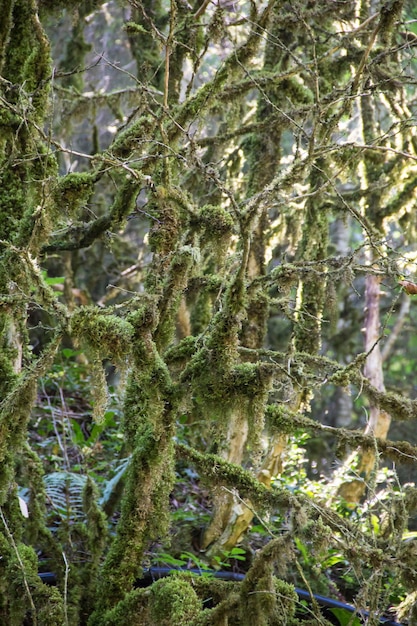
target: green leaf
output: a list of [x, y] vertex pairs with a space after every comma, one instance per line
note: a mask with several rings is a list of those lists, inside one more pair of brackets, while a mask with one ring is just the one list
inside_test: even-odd
[[362, 623], [358, 616], [353, 616], [351, 612], [345, 609], [337, 608], [333, 608], [329, 611], [338, 619], [340, 626], [362, 626]]
[[67, 359], [77, 355], [78, 353], [79, 352], [70, 348], [63, 348], [61, 352], [62, 352], [63, 357]]
[[130, 461], [130, 457], [127, 457], [120, 462], [117, 472], [113, 478], [107, 481], [104, 489], [103, 494], [99, 501], [100, 506], [105, 506], [109, 501], [118, 484], [125, 474], [128, 467]]
[[84, 434], [80, 426], [76, 420], [75, 419], [71, 419], [72, 435], [72, 440], [75, 445], [79, 446], [84, 444], [85, 443], [85, 439]]
[[51, 285], [50, 286], [59, 284], [63, 284], [65, 280], [65, 276], [55, 277], [50, 277], [48, 276], [46, 271], [44, 269], [42, 272], [42, 276], [47, 285]]

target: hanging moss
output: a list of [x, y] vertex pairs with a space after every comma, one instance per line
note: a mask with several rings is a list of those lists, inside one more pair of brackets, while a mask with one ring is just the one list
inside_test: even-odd
[[36, 398], [37, 387], [39, 379], [50, 367], [60, 343], [61, 336], [57, 334], [47, 347], [41, 357], [37, 360], [29, 371], [24, 373], [17, 379], [14, 387], [0, 404], [0, 506], [7, 500], [9, 487], [14, 465], [13, 454], [22, 447], [25, 439], [28, 419]]
[[60, 69], [65, 74], [62, 79], [63, 86], [67, 87], [72, 87], [81, 93], [84, 85], [83, 72], [76, 70], [81, 70], [86, 65], [85, 61], [87, 53], [91, 51], [91, 45], [86, 42], [84, 35], [84, 30], [86, 25], [84, 17], [92, 12], [91, 2], [81, 2], [79, 6], [78, 10], [73, 12], [72, 31], [66, 42], [65, 55], [60, 65]]
[[172, 340], [175, 328], [179, 304], [188, 281], [188, 275], [194, 260], [195, 254], [195, 250], [189, 246], [182, 246], [173, 257], [170, 264], [168, 276], [164, 282], [162, 294], [159, 306], [159, 324], [155, 334], [155, 342], [159, 349], [164, 349]]
[[138, 78], [145, 82], [150, 82], [156, 89], [163, 90], [164, 74], [163, 62], [161, 64], [161, 43], [147, 21], [146, 16], [151, 16], [155, 27], [161, 32], [164, 32], [168, 19], [167, 12], [163, 10], [161, 0], [146, 0], [138, 7], [133, 7], [131, 15], [132, 19], [126, 25], [126, 29], [129, 37], [129, 41], [133, 56], [136, 62]]
[[392, 40], [394, 28], [401, 15], [404, 4], [404, 0], [389, 0], [382, 4], [380, 11], [380, 17], [378, 25], [378, 29], [382, 44], [385, 46], [389, 46]]
[[108, 537], [108, 530], [106, 517], [102, 510], [98, 504], [98, 491], [96, 486], [91, 477], [88, 477], [83, 491], [83, 510], [86, 516], [86, 546], [89, 556], [84, 566], [80, 568], [81, 572], [80, 581], [80, 595], [78, 603], [80, 608], [80, 615], [82, 623], [86, 622], [87, 618], [92, 614], [94, 608], [96, 587], [102, 558]]

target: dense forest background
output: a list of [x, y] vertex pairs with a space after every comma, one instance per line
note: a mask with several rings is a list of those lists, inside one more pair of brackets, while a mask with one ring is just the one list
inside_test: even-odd
[[[384, 618], [417, 624], [417, 392], [415, 376], [417, 357], [417, 242], [416, 199], [417, 165], [417, 7], [405, 0], [235, 0], [0, 0], [0, 623], [12, 626], [150, 626], [273, 626], [297, 624], [378, 624]], [[313, 594], [355, 604], [356, 613], [324, 613]], [[165, 567], [177, 571], [146, 586], [144, 580]], [[294, 587], [304, 589], [311, 602], [301, 600]]]

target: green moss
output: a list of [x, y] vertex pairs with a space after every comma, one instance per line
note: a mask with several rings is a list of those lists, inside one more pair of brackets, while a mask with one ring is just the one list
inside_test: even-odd
[[124, 30], [131, 36], [137, 34], [145, 34], [149, 32], [140, 24], [131, 21], [127, 21], [124, 25]]
[[252, 363], [241, 363], [231, 370], [230, 385], [230, 390], [235, 389], [238, 394], [243, 393], [247, 396], [256, 396], [263, 387], [265, 382], [262, 378], [262, 374], [266, 374], [266, 368], [262, 368], [262, 364]]
[[100, 313], [98, 308], [86, 306], [80, 308], [75, 311], [71, 319], [71, 332], [76, 339], [80, 340], [90, 346], [103, 359], [107, 357], [115, 359], [116, 364], [123, 364], [130, 352], [132, 347], [133, 329], [131, 324], [123, 319], [114, 315], [107, 315]]
[[166, 351], [164, 356], [167, 363], [179, 361], [184, 361], [189, 359], [195, 352], [198, 339], [197, 337], [191, 335], [184, 338], [177, 344], [173, 346], [168, 350]]
[[58, 589], [53, 587], [48, 587], [44, 585], [39, 586], [35, 596], [35, 600], [37, 608], [37, 616], [38, 624], [44, 626], [62, 626], [65, 622], [65, 614], [64, 601]]
[[88, 622], [88, 626], [144, 626], [149, 623], [148, 616], [149, 612], [147, 606], [150, 593], [149, 589], [136, 589], [126, 594], [125, 598], [119, 602], [115, 607], [107, 611], [102, 616], [98, 613], [94, 613]]
[[268, 427], [268, 431], [286, 435], [294, 432], [294, 428], [299, 427], [294, 425], [294, 414], [281, 404], [272, 404], [266, 407], [266, 414]]
[[13, 27], [10, 32], [8, 44], [7, 48], [8, 52], [3, 75], [14, 84], [18, 83], [23, 84], [25, 80], [25, 66], [32, 53], [33, 37], [33, 31], [31, 11], [31, 3], [22, 0], [18, 0], [13, 3], [13, 10], [12, 15], [13, 23]]
[[4, 0], [1, 5], [2, 11], [2, 19], [0, 25], [0, 75], [2, 71], [5, 60], [7, 47], [10, 35], [10, 30], [13, 24], [12, 19], [12, 11], [14, 3], [14, 0]]
[[17, 92], [21, 101], [30, 94], [30, 114], [38, 123], [44, 119], [50, 84], [51, 66], [49, 42], [43, 30], [37, 15], [37, 8], [34, 2], [23, 0], [16, 0], [12, 10], [13, 27], [10, 32], [3, 72], [3, 76], [15, 84], [20, 84], [23, 88]]
[[135, 580], [139, 576], [144, 552], [149, 541], [155, 541], [166, 534], [169, 521], [168, 505], [170, 492], [175, 479], [173, 468], [173, 437], [175, 429], [176, 407], [175, 391], [166, 365], [159, 354], [152, 339], [152, 332], [158, 321], [158, 312], [154, 303], [150, 302], [129, 316], [129, 322], [133, 328], [132, 343], [132, 369], [126, 388], [123, 426], [127, 443], [133, 451], [127, 474], [125, 489], [116, 536], [105, 562], [99, 587], [101, 614], [121, 600], [130, 591]]
[[22, 179], [27, 179], [27, 167], [21, 165], [17, 171], [11, 171], [10, 168], [5, 168], [0, 173], [0, 183], [2, 190], [0, 201], [0, 234], [2, 240], [13, 241], [20, 220], [23, 216], [26, 198], [25, 190], [22, 185]]
[[71, 173], [59, 178], [53, 192], [54, 201], [61, 211], [65, 210], [69, 215], [73, 216], [77, 215], [78, 211], [88, 202], [93, 192], [94, 186], [94, 176], [89, 173]]
[[154, 336], [155, 342], [159, 350], [165, 348], [172, 340], [177, 319], [178, 308], [184, 291], [187, 285], [189, 271], [194, 263], [194, 249], [189, 246], [182, 246], [173, 256], [169, 268], [168, 275], [163, 285], [162, 296], [159, 303], [159, 323]]
[[45, 505], [46, 497], [43, 479], [43, 470], [41, 460], [33, 450], [28, 445], [25, 445], [21, 456], [22, 460], [22, 467], [21, 472], [29, 489], [29, 515], [25, 525], [25, 539], [32, 545], [37, 545], [40, 539], [44, 538], [46, 535], [50, 536], [45, 524]]
[[312, 104], [314, 101], [314, 96], [311, 90], [302, 83], [298, 77], [294, 77], [283, 80], [279, 87], [279, 89], [283, 91], [286, 97], [295, 103], [300, 104]]
[[244, 584], [242, 586], [240, 612], [242, 626], [251, 626], [255, 623], [259, 626], [285, 626], [290, 623], [295, 614], [295, 609], [298, 602], [298, 597], [293, 585], [274, 577], [269, 574], [265, 574], [256, 580], [254, 587], [249, 591]]
[[15, 362], [18, 355], [17, 349], [13, 344], [13, 327], [14, 325], [8, 315], [4, 313], [0, 313], [0, 398], [5, 398], [7, 393], [9, 392], [17, 378], [17, 374], [14, 369], [13, 364]]
[[404, 0], [389, 0], [382, 4], [380, 11], [380, 18], [378, 26], [379, 35], [384, 46], [389, 46], [391, 43], [394, 29], [397, 22], [400, 18], [404, 4]]
[[136, 147], [140, 149], [142, 143], [151, 137], [154, 130], [155, 122], [150, 116], [143, 116], [134, 122], [124, 130], [118, 134], [109, 149], [109, 152], [113, 155], [122, 158], [127, 158]]
[[248, 498], [264, 511], [274, 503], [275, 506], [291, 507], [296, 505], [297, 501], [295, 497], [289, 492], [283, 489], [274, 488], [270, 490], [256, 479], [252, 473], [242, 467], [224, 460], [218, 455], [201, 453], [196, 450], [182, 444], [177, 443], [176, 446], [178, 454], [181, 458], [188, 460], [196, 466], [203, 482], [208, 482], [211, 486], [222, 485], [229, 485], [230, 487], [237, 488], [241, 497]]
[[83, 510], [86, 516], [85, 531], [85, 543], [88, 556], [85, 560], [85, 564], [79, 567], [80, 577], [80, 596], [78, 602], [82, 615], [86, 616], [91, 614], [95, 603], [95, 593], [99, 569], [108, 536], [107, 520], [102, 510], [98, 504], [98, 490], [92, 479], [88, 476], [83, 492]]
[[13, 472], [14, 462], [13, 455], [23, 447], [26, 437], [27, 424], [36, 396], [39, 378], [43, 376], [52, 363], [60, 343], [60, 337], [58, 333], [49, 344], [43, 353], [28, 371], [23, 373], [17, 378], [14, 386], [0, 404], [0, 506], [7, 500], [9, 495], [10, 481]]
[[[42, 583], [38, 575], [38, 558], [34, 549], [19, 542], [12, 543], [11, 537], [0, 532], [0, 549], [2, 556], [0, 564], [0, 622], [12, 626], [20, 626], [28, 620], [32, 623], [36, 620], [39, 625], [52, 626], [61, 626], [64, 622], [64, 606], [62, 597], [57, 588], [48, 587]], [[36, 612], [36, 617], [32, 614], [34, 607]], [[27, 595], [29, 589], [31, 598]], [[7, 520], [9, 525], [11, 520]]]
[[177, 626], [192, 626], [202, 607], [197, 595], [190, 583], [179, 577], [175, 576], [157, 581], [152, 585], [150, 601], [150, 614], [155, 623], [159, 626], [170, 626], [174, 624]]
[[135, 580], [140, 576], [142, 562], [148, 542], [157, 540], [166, 535], [169, 521], [168, 503], [170, 494], [175, 478], [173, 466], [172, 428], [165, 422], [165, 430], [157, 438], [151, 424], [143, 427], [141, 434], [136, 436], [136, 446], [129, 465], [120, 519], [118, 523], [117, 534], [108, 554], [101, 572], [101, 579], [99, 587], [99, 605], [105, 609], [115, 606], [132, 588]]
[[215, 239], [220, 236], [229, 235], [234, 231], [234, 221], [229, 212], [222, 207], [209, 204], [202, 206], [200, 213], [200, 219], [205, 231], [205, 235], [210, 239]]

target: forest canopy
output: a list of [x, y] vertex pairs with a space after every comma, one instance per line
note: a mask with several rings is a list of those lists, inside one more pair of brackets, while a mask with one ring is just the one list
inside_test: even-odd
[[[417, 618], [417, 446], [416, 337], [417, 251], [416, 193], [417, 171], [417, 8], [406, 0], [110, 0], [0, 0], [0, 591], [0, 623], [15, 626], [232, 626], [316, 624], [379, 624], [384, 618], [414, 625]], [[337, 602], [323, 609], [316, 594]]]

